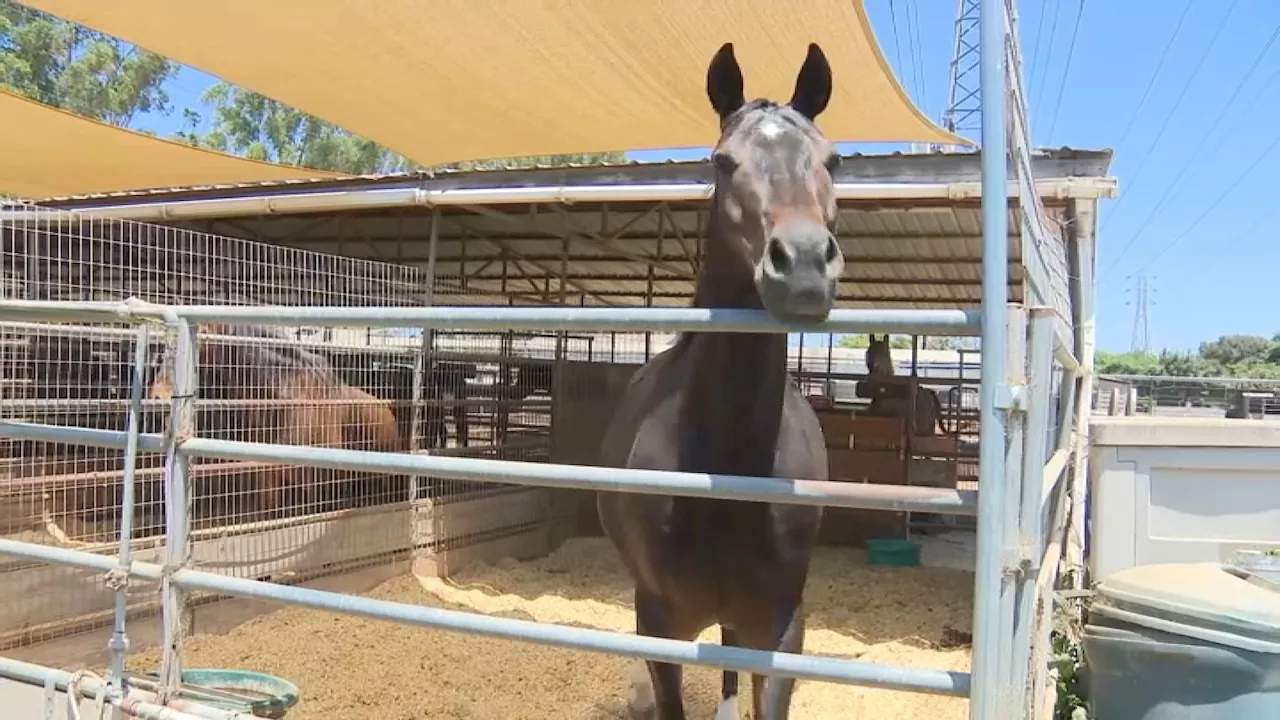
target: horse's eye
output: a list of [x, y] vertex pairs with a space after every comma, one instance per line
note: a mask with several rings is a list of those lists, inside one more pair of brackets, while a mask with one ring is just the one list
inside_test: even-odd
[[716, 169], [727, 174], [734, 172], [738, 166], [737, 161], [731, 156], [723, 152], [714, 152], [711, 157], [711, 162]]
[[838, 152], [832, 152], [826, 159], [824, 163], [829, 172], [834, 172], [840, 165], [842, 161], [842, 158]]

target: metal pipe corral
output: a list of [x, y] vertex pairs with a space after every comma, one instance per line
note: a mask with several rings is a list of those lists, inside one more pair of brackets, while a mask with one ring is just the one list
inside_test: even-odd
[[[175, 584], [187, 590], [201, 590], [419, 626], [495, 637], [514, 638], [539, 644], [679, 664], [691, 664], [754, 673], [965, 697], [971, 689], [968, 673], [896, 666], [839, 658], [766, 651], [665, 639], [610, 631], [580, 628], [393, 602], [312, 589], [237, 578], [215, 573], [184, 569], [168, 575]], [[0, 554], [105, 572], [113, 567], [116, 559], [80, 551], [0, 539]], [[134, 573], [141, 578], [157, 581], [165, 574], [162, 566], [137, 562]]]
[[[398, 453], [190, 438], [179, 443], [178, 455], [265, 461], [395, 475], [417, 475], [476, 482], [492, 482], [564, 489], [618, 491], [834, 507], [974, 515], [978, 501], [978, 491], [952, 489], [647, 470]], [[0, 437], [104, 447], [124, 447], [127, 432], [0, 421]], [[164, 436], [143, 433], [138, 440], [141, 448], [164, 447]]]
[[983, 263], [980, 408], [979, 481], [980, 488], [973, 635], [972, 671], [974, 679], [969, 716], [974, 720], [1001, 720], [1000, 699], [1008, 689], [1000, 673], [1001, 617], [1000, 588], [1004, 585], [1002, 547], [1004, 514], [1008, 489], [1005, 474], [1006, 407], [1011, 399], [1007, 387], [1005, 354], [1008, 341], [1006, 329], [1008, 238], [1005, 72], [1005, 0], [980, 0], [980, 67]]
[[[251, 716], [185, 702], [174, 703], [183, 707], [166, 707], [156, 704], [152, 694], [135, 691], [126, 695], [103, 683], [102, 679], [89, 675], [83, 675], [78, 682], [86, 697], [96, 697], [99, 692], [105, 692], [106, 701], [125, 716], [142, 720], [252, 720]], [[67, 692], [74, 678], [73, 673], [0, 656], [0, 677], [30, 685], [47, 687], [51, 685], [59, 691]], [[101, 557], [107, 563], [115, 563], [115, 558]]]
[[879, 333], [899, 332], [926, 335], [971, 336], [979, 333], [982, 315], [978, 310], [942, 309], [833, 309], [825, 322], [805, 325], [782, 323], [763, 310], [719, 308], [687, 308], [463, 307], [457, 306], [365, 307], [229, 306], [203, 305], [171, 306], [154, 304], [132, 298], [121, 302], [80, 302], [0, 300], [0, 316], [52, 322], [71, 321], [103, 322], [160, 321], [179, 317], [191, 323], [219, 322], [285, 326], [292, 325], [447, 328], [453, 330], [540, 330], [599, 332], [609, 331], [783, 333]]

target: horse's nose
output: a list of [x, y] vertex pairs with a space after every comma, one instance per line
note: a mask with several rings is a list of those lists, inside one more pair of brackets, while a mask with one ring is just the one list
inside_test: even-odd
[[836, 299], [838, 280], [843, 270], [844, 259], [836, 240], [825, 226], [808, 222], [788, 224], [777, 228], [768, 241], [758, 267], [758, 287], [766, 308], [783, 320], [817, 321], [825, 319]]

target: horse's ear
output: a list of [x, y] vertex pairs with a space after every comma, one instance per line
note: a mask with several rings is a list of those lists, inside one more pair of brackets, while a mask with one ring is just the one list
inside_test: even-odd
[[706, 85], [707, 93], [712, 106], [719, 116], [723, 119], [734, 113], [745, 103], [743, 77], [735, 55], [732, 43], [725, 43], [712, 58], [708, 69]]
[[824, 53], [816, 43], [811, 43], [804, 62], [798, 74], [792, 98], [789, 103], [793, 108], [812, 121], [827, 107], [832, 91], [832, 72], [828, 61]]

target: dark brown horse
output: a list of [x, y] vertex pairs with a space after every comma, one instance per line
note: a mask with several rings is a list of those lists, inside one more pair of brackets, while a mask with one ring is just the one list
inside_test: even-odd
[[[697, 307], [765, 309], [779, 320], [813, 322], [825, 319], [834, 303], [844, 258], [830, 229], [837, 211], [831, 172], [840, 157], [812, 122], [827, 106], [832, 86], [830, 66], [818, 45], [810, 45], [790, 102], [784, 106], [765, 100], [744, 101], [742, 75], [730, 43], [712, 58], [707, 76], [707, 93], [720, 119], [721, 135], [712, 157], [717, 176], [703, 261], [693, 302]], [[718, 622], [723, 644], [798, 653], [803, 645], [802, 595], [821, 516], [820, 507], [604, 492], [598, 500], [601, 522], [634, 580], [638, 634], [688, 640]], [[605, 436], [603, 458], [606, 466], [824, 480], [828, 477], [826, 450], [817, 416], [788, 377], [785, 334], [687, 333], [637, 371]], [[666, 720], [684, 718], [680, 665], [648, 663], [650, 696], [632, 700], [631, 710]], [[753, 706], [756, 720], [788, 718], [794, 678], [752, 676]], [[718, 718], [737, 718], [738, 673], [725, 672]]]
[[466, 380], [476, 377], [477, 371], [475, 364], [445, 361], [434, 361], [426, 378], [424, 394], [430, 402], [427, 407], [423, 417], [425, 428], [423, 434], [426, 448], [448, 448], [448, 430], [445, 418], [452, 418], [458, 447], [469, 447], [469, 408], [466, 402], [471, 399]]
[[[942, 411], [940, 402], [934, 390], [916, 385], [911, 421], [912, 434], [917, 437], [926, 437], [947, 433], [942, 424]], [[889, 335], [885, 335], [882, 340], [872, 334], [864, 357], [872, 382], [883, 382], [884, 378], [895, 378]], [[884, 397], [876, 396], [871, 402], [868, 414], [875, 416], [907, 418], [908, 404], [912, 402], [908, 397]], [[909, 392], [909, 385], [903, 384], [899, 388]]]

